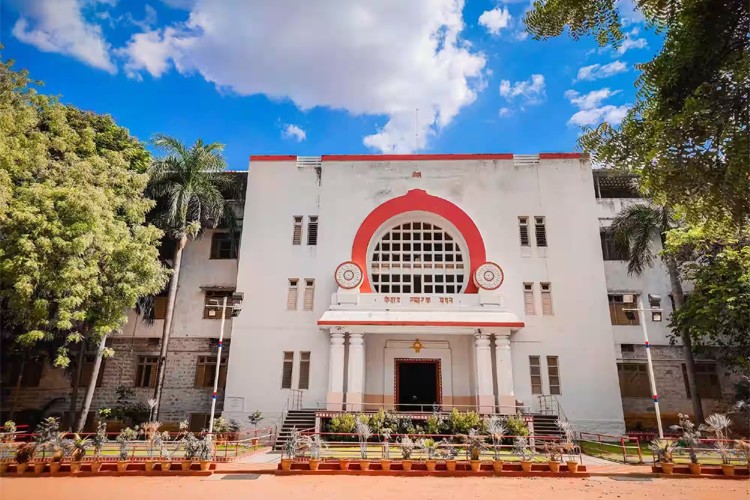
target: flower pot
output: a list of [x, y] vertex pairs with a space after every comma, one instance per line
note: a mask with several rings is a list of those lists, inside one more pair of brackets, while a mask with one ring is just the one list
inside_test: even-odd
[[91, 462], [91, 471], [95, 473], [99, 472], [100, 469], [102, 465], [102, 462], [98, 460], [95, 460]]
[[365, 459], [361, 459], [358, 461], [360, 470], [366, 471], [370, 469], [369, 468], [370, 460]]
[[571, 460], [566, 462], [566, 465], [569, 473], [576, 473], [578, 469], [578, 462], [574, 460]]
[[149, 460], [148, 460], [144, 462], [145, 470], [147, 472], [152, 472], [154, 468], [154, 462]]
[[209, 471], [212, 463], [212, 461], [208, 460], [200, 460], [199, 462], [200, 470], [203, 471]]
[[257, 446], [259, 442], [259, 438], [252, 438], [251, 441], [252, 446], [255, 447]]
[[554, 473], [559, 473], [560, 469], [561, 462], [557, 461], [549, 461], [548, 464], [550, 471]]
[[117, 463], [117, 471], [120, 472], [124, 472], [127, 470], [129, 463], [127, 460], [119, 460]]
[[470, 467], [473, 472], [477, 472], [480, 470], [481, 466], [481, 461], [479, 460], [471, 460], [470, 463]]
[[349, 460], [347, 459], [340, 459], [339, 462], [339, 466], [340, 470], [347, 470], [348, 468]]
[[161, 466], [161, 470], [164, 471], [170, 471], [171, 469], [171, 461], [167, 460], [163, 460], [160, 462]]
[[455, 460], [446, 460], [446, 468], [447, 470], [452, 472], [456, 470], [457, 461]]
[[531, 472], [533, 464], [533, 462], [531, 461], [522, 460], [521, 463], [522, 470], [527, 473]]
[[673, 474], [674, 464], [672, 463], [661, 462], [660, 465], [663, 473], [666, 474]]
[[734, 476], [735, 474], [735, 465], [731, 464], [722, 464], [721, 467], [724, 476]]
[[180, 462], [181, 466], [181, 470], [184, 471], [189, 471], [191, 468], [192, 464], [192, 460], [183, 460]]
[[283, 471], [287, 471], [291, 470], [291, 467], [293, 460], [289, 458], [282, 458], [281, 461], [281, 468]]
[[390, 470], [391, 464], [391, 460], [389, 459], [381, 459], [380, 463], [381, 467], [381, 470], [388, 471]]
[[437, 460], [429, 459], [425, 462], [428, 471], [433, 472], [435, 471], [437, 463]]
[[690, 463], [689, 466], [690, 473], [694, 475], [701, 475], [701, 464], [699, 463]]
[[501, 474], [503, 469], [504, 463], [503, 461], [499, 460], [494, 460], [492, 464], [493, 465], [493, 469], [496, 474]]
[[61, 466], [61, 462], [57, 461], [52, 461], [54, 462], [50, 462], [49, 466], [50, 470], [50, 473], [54, 474], [59, 473]]
[[312, 459], [312, 457], [309, 461], [309, 469], [313, 471], [318, 471], [321, 460], [319, 459]]
[[411, 471], [413, 462], [412, 460], [402, 460], [401, 464], [404, 471]]
[[46, 462], [34, 462], [33, 465], [33, 469], [35, 474], [40, 474], [44, 472], [46, 466]]
[[81, 462], [79, 461], [75, 461], [70, 463], [70, 469], [71, 473], [77, 473], [80, 471], [81, 467]]
[[16, 473], [19, 474], [23, 474], [27, 469], [28, 464], [24, 462], [25, 463], [17, 463], [16, 466]]

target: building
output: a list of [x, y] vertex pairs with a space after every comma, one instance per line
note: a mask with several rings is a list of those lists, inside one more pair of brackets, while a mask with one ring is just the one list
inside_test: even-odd
[[[629, 178], [595, 170], [577, 154], [459, 154], [455, 155], [251, 156], [239, 253], [227, 243], [227, 235], [219, 229], [188, 245], [183, 261], [162, 406], [162, 421], [189, 419], [194, 430], [207, 426], [221, 313], [212, 302], [236, 291], [244, 293], [242, 313], [225, 324], [227, 360], [222, 360], [218, 410], [244, 427], [253, 411], [262, 410], [266, 424], [278, 423], [292, 405], [324, 412], [375, 410], [382, 407], [402, 411], [471, 409], [484, 413], [538, 412], [543, 406], [558, 405], [576, 429], [617, 434], [628, 428], [655, 427], [640, 324], [622, 311], [647, 294], [660, 294], [665, 318], [671, 313], [669, 279], [659, 263], [642, 277], [627, 276], [626, 264], [611, 243], [606, 227], [623, 206], [640, 202]], [[117, 387], [132, 388], [141, 403], [152, 395], [164, 310], [157, 298], [157, 318], [152, 326], [133, 318], [112, 342], [117, 356], [106, 361], [92, 408], [115, 405]], [[670, 344], [668, 324], [646, 317], [664, 419], [668, 424], [680, 412], [691, 413], [681, 346]], [[63, 412], [70, 397], [70, 382], [60, 371], [41, 363], [38, 378], [31, 377], [17, 408], [40, 408], [58, 398], [44, 413]], [[722, 407], [732, 394], [732, 376], [714, 361], [700, 360], [698, 382], [705, 413]]]

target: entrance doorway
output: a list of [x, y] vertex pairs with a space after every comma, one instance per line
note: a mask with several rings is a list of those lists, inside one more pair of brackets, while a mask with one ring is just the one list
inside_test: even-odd
[[436, 404], [440, 405], [442, 401], [440, 359], [395, 359], [395, 400], [398, 411], [425, 412], [432, 412]]

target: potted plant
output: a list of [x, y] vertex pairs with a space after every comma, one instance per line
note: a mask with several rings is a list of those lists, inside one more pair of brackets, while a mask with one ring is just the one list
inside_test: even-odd
[[493, 469], [496, 474], [500, 474], [503, 469], [503, 462], [500, 458], [500, 449], [502, 444], [502, 440], [507, 430], [502, 419], [499, 416], [495, 415], [486, 419], [485, 424], [487, 430], [491, 437], [493, 445]]
[[514, 440], [513, 448], [514, 452], [520, 459], [522, 470], [527, 473], [531, 472], [533, 464], [532, 457], [532, 450], [528, 446], [528, 439], [524, 436], [516, 436]]
[[371, 429], [364, 416], [361, 415], [357, 417], [357, 421], [355, 429], [358, 437], [361, 457], [359, 463], [360, 470], [365, 471], [369, 469], [370, 460], [367, 459], [367, 444], [369, 439], [372, 435]]
[[159, 460], [162, 471], [171, 471], [172, 452], [168, 449], [168, 444], [170, 436], [168, 431], [163, 431], [158, 438], [156, 443], [159, 447], [160, 460]]
[[191, 469], [193, 461], [196, 460], [199, 454], [201, 446], [198, 438], [192, 432], [188, 432], [184, 437], [185, 449], [183, 458], [181, 461], [181, 471], [188, 471]]
[[203, 439], [198, 442], [198, 452], [197, 454], [201, 471], [209, 471], [214, 455], [214, 446], [212, 434], [206, 434]]
[[429, 438], [425, 439], [420, 439], [416, 445], [425, 452], [426, 458], [425, 464], [428, 471], [433, 472], [435, 471], [437, 463], [436, 457], [438, 446], [437, 442], [434, 439]]
[[466, 444], [466, 452], [469, 457], [471, 470], [475, 472], [479, 471], [481, 467], [481, 451], [484, 446], [483, 439], [475, 428], [469, 430], [468, 435], [463, 436], [463, 439]]
[[672, 474], [674, 466], [672, 454], [673, 450], [676, 445], [674, 441], [667, 439], [655, 439], [650, 443], [650, 448], [660, 466], [664, 474]]
[[[263, 419], [262, 412], [259, 410], [257, 410], [248, 416], [249, 423], [253, 425], [255, 430], [257, 431], [257, 426]], [[251, 439], [251, 443], [254, 448], [258, 446], [259, 439], [257, 435]]]
[[44, 471], [46, 464], [44, 460], [46, 451], [54, 448], [55, 442], [58, 438], [59, 428], [59, 420], [55, 417], [48, 417], [40, 422], [35, 429], [35, 440], [37, 444], [37, 453], [40, 449], [42, 453], [41, 461], [37, 458], [32, 464], [36, 474], [40, 474]]
[[402, 458], [401, 464], [404, 471], [411, 471], [413, 463], [411, 456], [415, 445], [413, 441], [407, 436], [403, 436], [400, 442], [400, 446], [401, 450]]
[[383, 446], [382, 457], [380, 462], [381, 470], [389, 471], [391, 466], [390, 451], [391, 428], [383, 428], [381, 432], [383, 439]]
[[72, 448], [70, 456], [71, 458], [70, 469], [72, 473], [76, 473], [80, 471], [82, 460], [86, 453], [89, 442], [87, 439], [81, 438], [79, 434], [75, 434], [71, 444]]
[[556, 423], [558, 427], [562, 432], [563, 439], [561, 443], [562, 452], [567, 456], [566, 465], [569, 473], [577, 473], [579, 463], [577, 459], [577, 448], [575, 442], [573, 430], [570, 423], [566, 420], [558, 419]]
[[13, 455], [15, 448], [14, 442], [17, 429], [15, 422], [11, 420], [9, 420], [4, 423], [2, 436], [0, 444], [0, 474], [7, 472], [9, 464], [8, 458]]
[[715, 439], [715, 447], [722, 460], [721, 468], [724, 475], [729, 476], [733, 476], [735, 471], [735, 466], [731, 462], [731, 450], [728, 439], [728, 432], [732, 422], [725, 414], [713, 414], [706, 418], [705, 423], [699, 428], [713, 434]]
[[682, 433], [680, 441], [687, 450], [689, 455], [690, 461], [689, 467], [691, 474], [697, 475], [701, 475], [701, 465], [699, 462], [696, 449], [699, 445], [700, 436], [700, 432], [690, 420], [688, 415], [681, 414], [678, 414], [679, 424], [671, 427], [673, 430], [680, 431]]
[[324, 440], [322, 440], [318, 434], [313, 434], [315, 435], [306, 436], [305, 445], [308, 450], [310, 455], [309, 462], [309, 466], [310, 470], [317, 471], [321, 460], [321, 453], [323, 448], [326, 447]]
[[562, 459], [562, 448], [559, 444], [549, 441], [545, 441], [544, 446], [544, 450], [548, 457], [548, 465], [551, 472], [555, 473], [559, 473]]
[[16, 450], [15, 456], [16, 464], [16, 472], [19, 474], [23, 474], [26, 470], [29, 462], [35, 457], [37, 449], [37, 444], [33, 442], [29, 442], [21, 445]]
[[283, 471], [287, 471], [291, 470], [291, 466], [294, 458], [297, 456], [300, 445], [301, 435], [299, 431], [294, 427], [284, 443], [282, 450], [281, 467]]
[[750, 470], [750, 440], [735, 440], [735, 448], [738, 454], [744, 455], [747, 465]]
[[129, 452], [133, 441], [137, 438], [138, 434], [137, 427], [134, 429], [127, 427], [122, 429], [116, 439], [119, 444], [119, 459], [117, 463], [117, 468], [118, 472], [125, 472], [127, 469], [129, 464], [128, 459]]
[[458, 447], [455, 446], [446, 439], [444, 438], [440, 443], [439, 450], [440, 456], [445, 460], [446, 468], [448, 471], [452, 472], [456, 470], [457, 460], [456, 462], [456, 457], [459, 451]]
[[100, 419], [98, 423], [96, 432], [92, 438], [92, 444], [94, 448], [94, 456], [91, 465], [91, 471], [97, 473], [100, 469], [102, 464], [101, 457], [101, 453], [104, 446], [108, 441], [107, 434], [107, 425], [105, 418], [109, 416], [110, 410], [106, 409], [102, 409], [99, 411]]
[[64, 439], [64, 433], [58, 431], [53, 437], [50, 446], [53, 452], [51, 458], [50, 465], [50, 473], [54, 474], [58, 473], [65, 457], [69, 454], [69, 450], [72, 450], [69, 440]]
[[154, 450], [158, 445], [158, 443], [161, 439], [161, 434], [159, 430], [161, 423], [156, 421], [141, 423], [141, 429], [147, 442], [147, 458], [144, 464], [146, 472], [152, 472], [154, 467]]

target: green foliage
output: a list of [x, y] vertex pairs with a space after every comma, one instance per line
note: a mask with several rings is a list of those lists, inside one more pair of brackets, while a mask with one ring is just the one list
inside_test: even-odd
[[135, 400], [135, 392], [132, 388], [124, 386], [120, 386], [116, 389], [117, 401], [113, 408], [109, 412], [108, 417], [123, 422], [127, 425], [134, 425], [138, 422], [146, 421], [149, 418], [150, 410], [147, 404]]
[[261, 410], [257, 410], [248, 416], [249, 423], [256, 427], [263, 420], [263, 416]]
[[398, 418], [391, 412], [386, 411], [381, 407], [375, 414], [371, 415], [369, 423], [374, 433], [379, 434], [383, 433], [384, 428], [393, 430], [398, 428]]
[[354, 432], [356, 425], [356, 418], [353, 414], [347, 413], [343, 413], [335, 416], [329, 421], [328, 428], [329, 432], [346, 434]]
[[400, 442], [400, 445], [402, 457], [403, 460], [407, 460], [411, 459], [411, 455], [413, 452], [415, 444], [408, 436], [403, 436]]
[[516, 436], [529, 436], [529, 431], [527, 423], [522, 417], [510, 415], [505, 420], [506, 435], [515, 437]]
[[71, 460], [74, 462], [80, 462], [85, 455], [87, 449], [90, 442], [88, 439], [82, 438], [79, 434], [75, 434], [72, 441], [72, 445]]
[[44, 342], [57, 348], [54, 365], [65, 368], [69, 363], [69, 346], [92, 336], [97, 339], [119, 329], [126, 322], [126, 314], [139, 296], [159, 292], [167, 278], [158, 259], [158, 247], [161, 231], [145, 222], [146, 214], [154, 205], [143, 193], [149, 176], [145, 173], [149, 158], [147, 149], [109, 117], [79, 110], [37, 93], [26, 72], [12, 71], [12, 62], [0, 62], [0, 194], [0, 297], [4, 329], [13, 333], [15, 348], [31, 349]]
[[673, 451], [677, 444], [674, 440], [668, 439], [655, 439], [649, 444], [649, 448], [655, 456], [658, 462], [663, 463], [673, 463]]
[[20, 464], [28, 462], [35, 457], [37, 450], [37, 444], [32, 442], [22, 444], [22, 445], [17, 448], [15, 456], [16, 462]]
[[137, 437], [139, 432], [137, 426], [134, 430], [129, 427], [125, 427], [127, 428], [122, 429], [116, 439], [119, 444], [119, 456], [120, 460], [127, 460], [128, 456], [132, 443]]
[[484, 423], [481, 417], [476, 412], [472, 411], [463, 413], [454, 407], [448, 419], [451, 432], [455, 434], [467, 434], [472, 429], [476, 429], [481, 432], [484, 428]]

